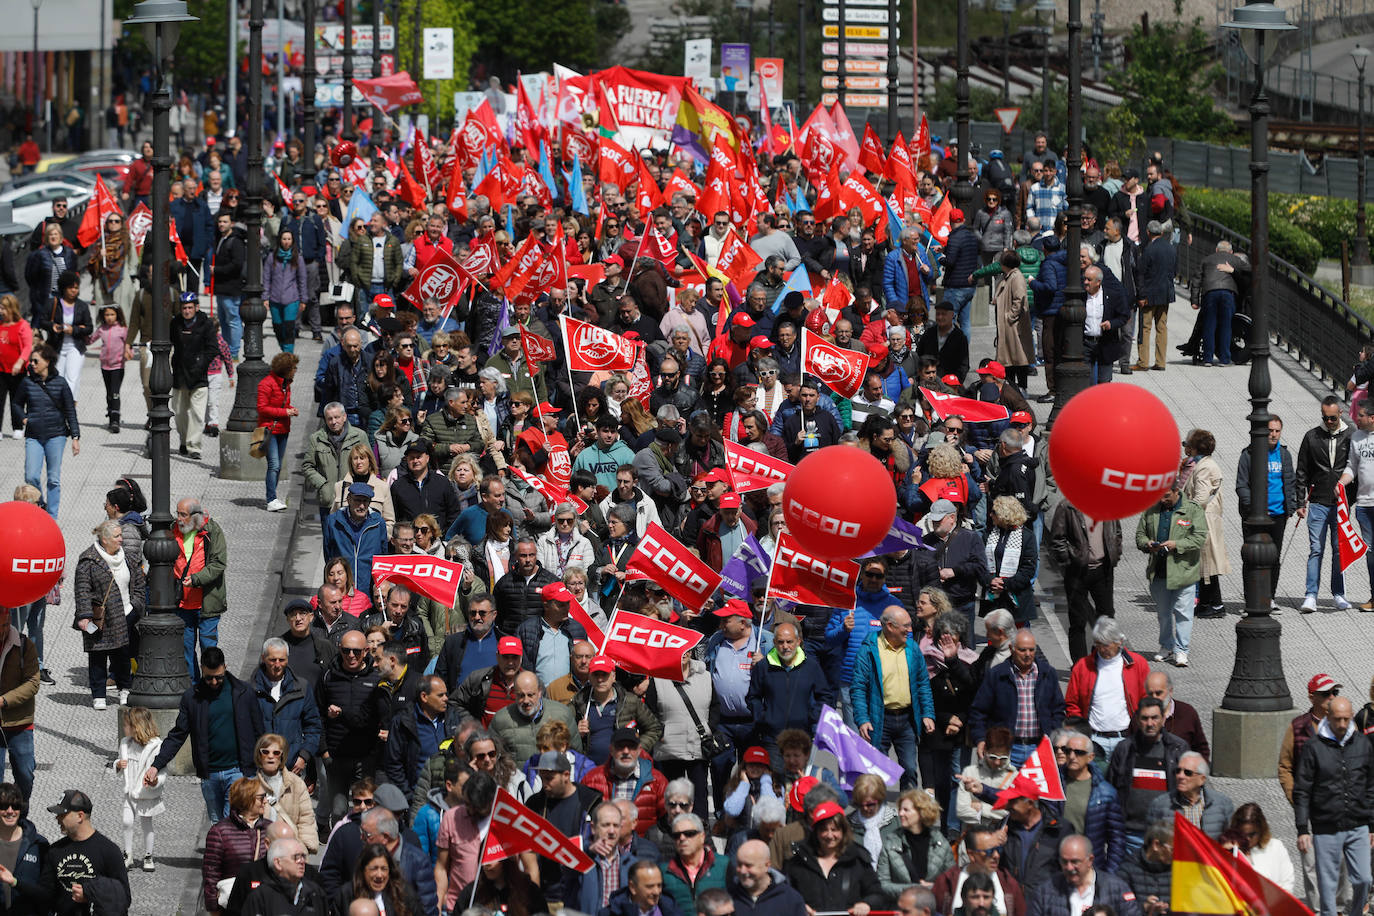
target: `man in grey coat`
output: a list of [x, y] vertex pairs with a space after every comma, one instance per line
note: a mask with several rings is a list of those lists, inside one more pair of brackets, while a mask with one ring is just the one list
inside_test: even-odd
[[[1163, 372], [1166, 367], [1167, 341], [1167, 320], [1169, 305], [1175, 301], [1174, 280], [1177, 268], [1177, 254], [1162, 223], [1152, 219], [1146, 227], [1150, 242], [1140, 251], [1138, 299], [1142, 320], [1138, 345], [1138, 360], [1133, 370], [1142, 371], [1149, 368]], [[1152, 325], [1155, 332], [1154, 362], [1152, 366], [1147, 364], [1150, 353], [1150, 338]]]

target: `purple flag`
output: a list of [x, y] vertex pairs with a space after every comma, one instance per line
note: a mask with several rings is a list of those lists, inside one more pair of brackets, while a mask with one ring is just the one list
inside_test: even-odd
[[727, 594], [748, 600], [750, 596], [750, 589], [754, 580], [767, 575], [771, 564], [771, 559], [753, 534], [748, 534], [736, 552], [724, 565], [720, 572], [722, 579], [721, 587]]
[[865, 557], [878, 556], [902, 551], [915, 548], [920, 549], [933, 549], [926, 546], [920, 528], [899, 518], [894, 518], [888, 534], [881, 543], [863, 556]]
[[847, 791], [852, 789], [856, 778], [861, 775], [870, 773], [883, 777], [889, 785], [895, 785], [900, 779], [903, 772], [901, 767], [846, 725], [841, 716], [834, 708], [824, 704], [815, 734], [816, 747], [832, 752], [837, 757], [840, 784]]
[[498, 319], [498, 325], [496, 331], [488, 348], [488, 356], [494, 355], [502, 346], [502, 333], [506, 327], [510, 325], [510, 302], [503, 296], [501, 308]]

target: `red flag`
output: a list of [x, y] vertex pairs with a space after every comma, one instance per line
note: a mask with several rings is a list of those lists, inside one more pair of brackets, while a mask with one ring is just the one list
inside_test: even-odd
[[842, 397], [851, 398], [861, 389], [865, 373], [869, 367], [869, 360], [866, 354], [836, 346], [803, 327], [802, 338], [802, 373], [814, 375]]
[[636, 359], [628, 380], [629, 384], [629, 396], [638, 400], [648, 412], [651, 405], [653, 386], [647, 363], [647, 345], [639, 342], [636, 347]]
[[739, 236], [732, 227], [728, 236], [722, 246], [716, 261], [715, 268], [735, 284], [737, 289], [744, 290], [753, 279], [762, 263], [762, 258], [747, 244]]
[[832, 323], [838, 318], [838, 313], [851, 304], [854, 296], [839, 278], [839, 274], [834, 274], [826, 285], [822, 297], [822, 304], [827, 314], [826, 319], [827, 323]]
[[422, 310], [426, 298], [433, 298], [445, 309], [450, 308], [469, 283], [476, 282], [476, 277], [459, 264], [449, 253], [436, 246], [427, 259], [420, 267], [416, 280], [406, 291], [406, 296]]
[[399, 108], [424, 102], [423, 96], [414, 81], [406, 71], [399, 71], [388, 76], [371, 79], [353, 79], [354, 86], [371, 103], [385, 112], [390, 112]]
[[643, 573], [686, 607], [694, 610], [702, 608], [721, 583], [721, 575], [712, 569], [657, 523], [650, 523], [627, 564], [627, 569]]
[[87, 247], [94, 244], [101, 236], [106, 215], [123, 213], [115, 198], [106, 187], [103, 178], [98, 177], [95, 186], [95, 201], [88, 201], [77, 235], [77, 240], [80, 246]]
[[475, 168], [487, 150], [499, 147], [503, 141], [503, 134], [488, 101], [484, 99], [480, 105], [468, 112], [460, 136], [462, 150], [463, 168]]
[[849, 169], [853, 170], [859, 163], [860, 144], [855, 136], [849, 118], [837, 99], [829, 112], [835, 129], [833, 139], [837, 148], [842, 151]]
[[1258, 872], [1243, 853], [1223, 848], [1203, 831], [1189, 822], [1182, 812], [1175, 812], [1170, 898], [1172, 911], [1221, 916], [1312, 916], [1312, 911], [1291, 893]]
[[637, 171], [634, 161], [637, 157], [623, 147], [606, 137], [600, 137], [597, 142], [600, 154], [599, 181], [613, 183], [623, 191], [635, 176]]
[[545, 819], [537, 815], [503, 787], [498, 787], [491, 815], [487, 843], [497, 841], [504, 857], [526, 851], [536, 852], [570, 869], [586, 873], [596, 864], [569, 838]]
[[512, 302], [533, 302], [537, 297], [553, 288], [558, 279], [559, 273], [558, 266], [561, 262], [556, 252], [550, 251], [549, 246], [537, 241], [529, 251], [525, 260], [514, 259], [520, 263], [506, 288], [506, 296]]
[[882, 144], [880, 139], [870, 124], [865, 123], [863, 142], [858, 157], [859, 163], [867, 172], [882, 176], [884, 172], [885, 158]]
[[575, 371], [628, 371], [633, 369], [637, 358], [636, 347], [633, 341], [600, 327], [560, 314], [564, 343], [570, 370]]
[[658, 187], [650, 175], [642, 157], [634, 156], [634, 164], [637, 176], [636, 204], [641, 219], [647, 219], [652, 211], [663, 204], [663, 197]]
[[656, 226], [650, 225], [647, 231], [644, 254], [652, 258], [671, 270], [677, 261], [677, 250], [670, 240], [659, 233]]
[[771, 113], [764, 80], [759, 80], [759, 86], [761, 141], [759, 151], [770, 158], [781, 152], [774, 145], [774, 132], [771, 117]]
[[573, 597], [569, 603], [570, 615], [573, 619], [583, 626], [589, 640], [595, 646], [600, 647], [605, 641], [606, 637], [604, 632], [577, 599]]
[[473, 196], [485, 196], [488, 200], [493, 213], [499, 212], [508, 200], [505, 192], [506, 182], [503, 175], [504, 163], [499, 160], [473, 189]]
[[955, 415], [963, 417], [967, 422], [992, 422], [1005, 420], [1010, 416], [1007, 409], [1004, 405], [934, 391], [921, 386], [920, 391], [940, 419]]
[[168, 223], [169, 231], [169, 238], [172, 244], [172, 250], [175, 258], [183, 264], [189, 264], [189, 259], [181, 241], [177, 230], [175, 220], [169, 219]]
[[1011, 786], [998, 793], [993, 809], [1002, 809], [1014, 798], [1023, 797], [1054, 802], [1065, 800], [1065, 793], [1049, 736], [1044, 736], [1035, 751], [1030, 754], [1019, 769]]
[[816, 200], [812, 208], [814, 216], [818, 223], [826, 222], [842, 212], [840, 201], [840, 191], [837, 178], [834, 172], [828, 172], [813, 184], [817, 192]]
[[951, 230], [951, 213], [952, 207], [949, 195], [945, 194], [935, 208], [928, 223], [928, 227], [932, 234], [942, 246], [947, 240]]
[[841, 164], [842, 154], [830, 137], [819, 130], [813, 129], [806, 133], [803, 156], [805, 163], [813, 170], [823, 174], [838, 170]]
[[406, 585], [417, 593], [429, 598], [450, 609], [455, 606], [462, 577], [463, 565], [459, 563], [426, 555], [387, 555], [374, 557], [372, 565], [373, 580], [394, 579]]
[[518, 74], [516, 82], [517, 98], [515, 125], [515, 136], [522, 144], [530, 156], [538, 156], [540, 148], [540, 141], [544, 132], [534, 107], [529, 98], [523, 81]]
[[856, 172], [850, 174], [841, 187], [840, 198], [845, 211], [854, 206], [858, 206], [863, 214], [865, 226], [872, 226], [876, 223], [877, 238], [880, 242], [885, 237], [886, 229], [885, 208], [881, 197], [867, 180]]
[[928, 122], [927, 117], [923, 114], [916, 134], [912, 141], [915, 148], [916, 157], [919, 161], [921, 157], [930, 155], [931, 149], [931, 135]]
[[888, 156], [885, 169], [879, 172], [900, 186], [915, 188], [914, 169], [909, 152], [899, 132], [893, 144]]
[[775, 483], [784, 483], [795, 466], [787, 462], [734, 441], [724, 440], [724, 447], [727, 469], [731, 474], [733, 490], [739, 494], [767, 488]]
[[698, 198], [697, 209], [709, 220], [718, 212], [731, 213], [731, 178], [712, 161], [708, 166], [706, 177], [702, 192]]
[[452, 215], [457, 219], [464, 222], [468, 219], [467, 208], [467, 194], [462, 172], [461, 158], [455, 153], [450, 158], [451, 165], [444, 198], [445, 204]]
[[533, 365], [554, 361], [556, 357], [556, 351], [553, 342], [529, 330], [523, 325], [517, 325], [520, 336], [522, 349], [527, 363]]
[[673, 173], [665, 185], [662, 196], [664, 201], [671, 201], [673, 195], [677, 193], [689, 194], [694, 198], [700, 198], [701, 190], [686, 177], [679, 167]]
[[425, 210], [427, 205], [425, 189], [415, 179], [410, 171], [402, 161], [400, 167], [400, 177], [397, 182], [396, 191], [401, 198], [409, 203], [417, 210]]
[[493, 290], [500, 289], [507, 291], [506, 299], [512, 298], [522, 287], [511, 289], [511, 282], [518, 273], [524, 282], [528, 282], [530, 273], [544, 255], [543, 247], [532, 232], [525, 237], [511, 258], [491, 275], [489, 285]]
[[422, 131], [417, 126], [415, 130], [414, 143], [412, 150], [412, 156], [414, 167], [414, 173], [419, 176], [427, 188], [434, 190], [438, 188], [441, 178], [440, 171]]
[[145, 238], [151, 227], [152, 218], [151, 211], [147, 205], [140, 202], [129, 215], [126, 222], [129, 232], [131, 241], [137, 251], [142, 252]]
[[578, 497], [557, 484], [545, 478], [530, 474], [522, 469], [517, 465], [513, 464], [508, 467], [512, 472], [530, 486], [541, 494], [551, 509], [564, 502], [571, 502], [580, 514], [586, 511], [588, 505]]
[[1343, 572], [1367, 553], [1368, 545], [1363, 539], [1358, 527], [1352, 521], [1343, 486], [1342, 487], [1337, 489], [1337, 519], [1339, 534], [1338, 542], [1341, 567]]
[[497, 271], [500, 267], [498, 252], [493, 237], [489, 235], [486, 239], [475, 236], [470, 245], [469, 255], [461, 263], [461, 267], [475, 278], [489, 277]]
[[699, 631], [684, 628], [631, 612], [618, 612], [611, 622], [601, 653], [610, 657], [627, 671], [675, 681], [683, 681], [682, 659], [703, 637]]
[[848, 560], [827, 560], [809, 555], [786, 530], [779, 534], [771, 570], [769, 594], [795, 603], [818, 605], [841, 610], [853, 610], [856, 605], [856, 586], [859, 569], [857, 564]]

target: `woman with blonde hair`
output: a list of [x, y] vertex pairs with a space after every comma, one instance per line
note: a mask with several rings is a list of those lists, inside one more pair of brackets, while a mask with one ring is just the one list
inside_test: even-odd
[[657, 424], [655, 418], [648, 413], [637, 397], [626, 397], [621, 404], [621, 438], [636, 452], [648, 447], [653, 441]]
[[852, 807], [847, 816], [854, 840], [866, 849], [872, 862], [876, 863], [882, 850], [883, 834], [888, 825], [896, 819], [897, 812], [894, 806], [886, 802], [887, 785], [881, 777], [871, 774], [863, 774], [857, 778], [850, 794]]
[[293, 827], [296, 836], [311, 854], [318, 852], [320, 841], [311, 798], [304, 780], [284, 764], [290, 754], [287, 740], [280, 734], [266, 733], [256, 741], [254, 753], [258, 779], [269, 793], [265, 801], [265, 815], [268, 819], [284, 821]]
[[993, 501], [988, 520], [989, 524], [986, 539], [986, 557], [991, 579], [984, 592], [980, 613], [983, 617], [993, 609], [1001, 608], [1011, 611], [1019, 627], [1034, 619], [1035, 608], [1032, 589], [1038, 555], [1034, 529], [1021, 502], [1013, 496], [998, 496]]
[[348, 457], [348, 472], [336, 485], [331, 511], [336, 511], [345, 505], [345, 495], [347, 486], [355, 482], [365, 483], [372, 487], [373, 493], [371, 509], [382, 514], [389, 530], [395, 521], [394, 507], [387, 482], [379, 476], [376, 458], [370, 447], [360, 443], [351, 448]]
[[909, 789], [899, 795], [895, 817], [884, 826], [876, 869], [883, 890], [895, 899], [906, 887], [916, 884], [930, 885], [941, 872], [954, 865], [953, 851], [939, 827], [941, 816], [940, 807], [928, 793], [921, 789]]
[[941, 443], [932, 447], [925, 460], [925, 467], [929, 476], [917, 487], [916, 508], [918, 515], [923, 515], [937, 499], [947, 499], [958, 507], [961, 521], [969, 517], [981, 493], [970, 479], [963, 454], [959, 448], [949, 443]]

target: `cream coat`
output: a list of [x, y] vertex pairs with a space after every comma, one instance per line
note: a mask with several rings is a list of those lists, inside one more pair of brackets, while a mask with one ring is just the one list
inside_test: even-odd
[[997, 360], [1005, 366], [1027, 366], [1033, 363], [1034, 348], [1030, 315], [1027, 298], [1027, 284], [1020, 270], [1002, 273], [994, 299], [997, 327], [997, 341], [996, 348]]
[[1231, 570], [1224, 537], [1222, 491], [1224, 480], [1220, 467], [1213, 456], [1203, 456], [1197, 461], [1184, 486], [1184, 496], [1204, 509], [1208, 531], [1206, 542], [1201, 553], [1201, 574], [1204, 582], [1214, 576], [1231, 574]]

